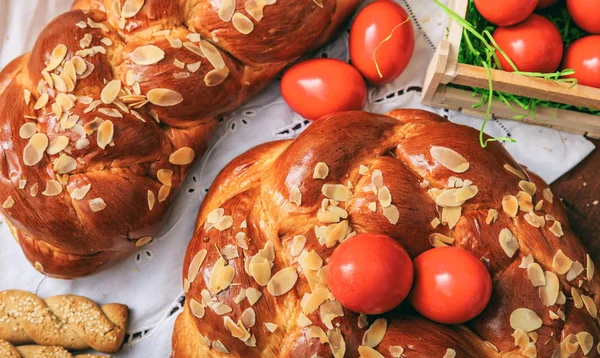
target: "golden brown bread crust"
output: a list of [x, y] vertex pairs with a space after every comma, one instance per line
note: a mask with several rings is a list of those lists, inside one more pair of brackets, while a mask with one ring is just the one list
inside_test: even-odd
[[82, 350], [91, 348], [104, 353], [113, 353], [119, 351], [124, 339], [125, 333], [129, 319], [129, 309], [125, 305], [113, 303], [99, 306], [88, 298], [74, 295], [67, 295], [55, 296], [42, 299], [29, 292], [14, 290], [0, 291], [0, 341], [6, 341], [15, 345], [25, 345], [34, 343], [45, 346], [56, 346], [71, 350]]
[[[304, 328], [297, 324], [304, 296], [326, 285], [298, 263], [301, 256], [292, 256], [293, 238], [298, 234], [306, 237], [305, 251], [315, 250], [325, 266], [333, 249], [320, 244], [314, 227], [325, 225], [317, 215], [322, 206], [324, 184], [345, 184], [353, 193], [350, 199], [338, 205], [348, 212], [349, 232], [380, 232], [396, 238], [413, 257], [430, 248], [430, 235], [438, 233], [454, 238], [454, 245], [470, 251], [486, 263], [493, 278], [493, 295], [490, 303], [482, 314], [466, 326], [443, 326], [415, 316], [406, 305], [382, 316], [388, 320], [387, 334], [375, 349], [386, 357], [390, 356], [389, 346], [402, 346], [407, 357], [452, 357], [452, 350], [460, 357], [520, 357], [537, 353], [538, 357], [584, 357], [576, 336], [589, 351], [586, 357], [598, 357], [599, 329], [594, 310], [599, 301], [599, 278], [593, 274], [594, 264], [587, 265], [586, 251], [569, 227], [564, 207], [540, 178], [522, 169], [499, 143], [491, 143], [485, 150], [478, 145], [478, 132], [468, 127], [453, 124], [434, 114], [417, 110], [396, 110], [386, 116], [361, 112], [339, 113], [316, 122], [294, 140], [268, 143], [257, 147], [233, 160], [216, 178], [200, 209], [194, 236], [189, 244], [184, 263], [183, 280], [186, 297], [185, 311], [177, 318], [173, 336], [173, 357], [216, 357], [221, 343], [233, 357], [334, 357], [329, 344], [310, 337], [310, 330], [334, 333], [337, 326], [345, 342], [345, 357], [356, 357], [366, 328], [358, 328], [358, 315], [345, 309], [329, 328], [322, 322], [320, 308], [307, 316], [313, 324]], [[274, 247], [272, 274], [290, 266], [298, 272], [298, 280], [289, 292], [276, 297], [249, 275], [254, 269], [244, 268], [270, 240]], [[461, 215], [454, 227], [440, 224], [434, 228], [430, 222], [445, 210], [436, 204], [428, 192], [432, 188], [448, 190], [450, 180], [455, 186], [469, 179], [478, 189], [476, 195], [462, 205]], [[215, 265], [226, 245], [236, 245], [238, 232], [245, 233], [248, 250], [237, 246], [238, 257], [225, 260], [234, 272], [231, 287], [211, 295], [213, 302], [204, 301], [201, 293], [208, 288]], [[505, 196], [519, 194], [522, 179], [509, 170], [516, 171], [537, 186], [532, 201], [535, 215], [551, 215], [540, 229], [530, 225], [530, 212], [520, 211], [513, 219], [503, 210], [502, 201]], [[236, 323], [249, 307], [255, 311], [256, 323], [248, 332], [256, 338], [256, 348], [249, 347], [223, 326], [227, 315]], [[400, 217], [396, 225], [386, 217], [373, 189], [372, 174], [381, 170], [384, 185], [388, 187]], [[462, 155], [471, 166], [460, 175], [433, 159], [430, 149], [434, 146], [449, 148]], [[543, 326], [528, 335], [511, 327], [510, 316], [518, 307], [531, 309], [543, 320]], [[563, 266], [553, 263], [558, 250], [584, 267], [571, 281], [555, 272]], [[539, 289], [528, 279], [527, 269], [519, 267], [523, 260], [537, 262], [548, 276], [548, 284]], [[509, 229], [519, 244], [519, 248], [510, 259], [499, 239], [501, 229]], [[253, 306], [246, 299], [236, 302], [239, 292], [250, 286], [263, 294]], [[233, 217], [231, 227], [211, 228], [218, 207], [223, 209], [222, 215]], [[312, 179], [317, 162], [324, 162], [330, 171], [325, 179]], [[192, 261], [206, 249], [206, 257], [197, 276], [193, 275]], [[215, 302], [231, 306], [231, 313], [215, 314]], [[300, 206], [291, 201], [295, 185], [301, 193]], [[199, 312], [202, 301], [206, 304], [204, 316], [192, 314], [191, 303]], [[489, 209], [497, 209], [498, 219], [487, 224]], [[538, 289], [550, 298], [549, 306], [543, 305]], [[277, 329], [271, 334], [265, 327], [266, 322], [276, 323]], [[552, 289], [551, 278], [557, 276], [560, 291]], [[571, 288], [576, 297], [587, 296], [585, 304], [573, 299]], [[376, 213], [367, 208], [369, 203], [377, 203]], [[554, 219], [562, 225], [562, 236], [557, 229]], [[521, 209], [527, 211], [527, 200], [523, 198]], [[516, 347], [514, 334], [520, 339]]]
[[[4, 127], [0, 136], [0, 211], [7, 217], [26, 256], [41, 271], [52, 276], [71, 278], [86, 275], [106, 267], [130, 254], [157, 232], [174, 196], [195, 161], [170, 161], [170, 155], [179, 149], [190, 148], [196, 160], [205, 152], [208, 141], [218, 124], [217, 117], [239, 106], [267, 85], [282, 68], [303, 54], [323, 44], [356, 7], [361, 0], [324, 0], [322, 9], [310, 0], [280, 0], [264, 7], [264, 17], [259, 21], [252, 19], [254, 30], [245, 35], [220, 18], [214, 0], [163, 0], [127, 1], [128, 5], [144, 4], [134, 16], [120, 17], [126, 4], [124, 0], [77, 0], [71, 11], [57, 17], [42, 31], [31, 52], [16, 59], [0, 72], [0, 110]], [[60, 152], [49, 154], [40, 143], [40, 161], [24, 161], [24, 151], [33, 132], [21, 137], [20, 132], [27, 122], [32, 122], [34, 131], [50, 141], [67, 140]], [[164, 107], [160, 98], [145, 97], [152, 89], [169, 89], [181, 95], [182, 102]], [[160, 61], [149, 65], [139, 54], [142, 46], [157, 46], [164, 54]], [[121, 80], [121, 90], [116, 101], [100, 97], [110, 80]], [[108, 124], [102, 131], [110, 143], [101, 145], [98, 141], [97, 117], [112, 123], [114, 135], [109, 135]], [[53, 196], [43, 195], [50, 179], [61, 182], [61, 192]], [[172, 172], [171, 182], [163, 184], [158, 176], [159, 170]], [[79, 64], [75, 56], [87, 61], [77, 73], [69, 72], [70, 64]], [[245, 4], [257, 1], [237, 0], [237, 12], [248, 15]], [[71, 198], [89, 185], [89, 192], [81, 199]], [[37, 102], [44, 92], [49, 95], [48, 103]], [[212, 48], [211, 41], [216, 51], [207, 58], [204, 50]], [[63, 95], [59, 106], [56, 101], [61, 91], [73, 97]], [[51, 66], [54, 56], [61, 62], [55, 66]], [[55, 164], [62, 155], [63, 165]], [[66, 46], [66, 53], [61, 53], [61, 45]]]

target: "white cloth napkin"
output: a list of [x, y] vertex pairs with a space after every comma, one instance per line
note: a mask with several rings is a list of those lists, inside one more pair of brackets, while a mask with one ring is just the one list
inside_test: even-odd
[[[5, 224], [0, 224], [0, 289], [20, 289], [35, 292], [42, 296], [71, 293], [87, 296], [99, 302], [119, 302], [127, 304], [132, 310], [132, 320], [128, 330], [129, 334], [125, 348], [114, 357], [169, 357], [173, 322], [182, 307], [181, 267], [186, 246], [191, 236], [197, 211], [206, 191], [219, 170], [232, 159], [257, 144], [277, 139], [294, 137], [309, 124], [293, 112], [281, 99], [277, 80], [263, 93], [242, 108], [227, 116], [221, 125], [211, 148], [184, 183], [160, 238], [113, 268], [92, 276], [71, 281], [65, 281], [46, 278], [31, 268], [25, 259]], [[505, 145], [515, 158], [551, 182], [572, 168], [593, 150], [593, 145], [582, 136], [510, 121], [490, 121], [485, 132], [494, 136], [512, 135], [519, 143]], [[417, 37], [417, 47], [409, 67], [402, 76], [389, 85], [369, 89], [369, 103], [366, 110], [382, 113], [398, 107], [426, 108], [419, 104], [423, 75], [445, 26], [445, 16], [431, 1], [411, 0], [397, 1], [408, 9], [413, 19]], [[70, 7], [71, 0], [0, 0], [0, 69], [15, 57], [31, 48], [38, 34], [51, 19]], [[336, 40], [313, 56], [328, 56], [347, 60], [347, 32], [342, 32]], [[435, 110], [453, 121], [479, 128], [481, 120], [439, 110]]]

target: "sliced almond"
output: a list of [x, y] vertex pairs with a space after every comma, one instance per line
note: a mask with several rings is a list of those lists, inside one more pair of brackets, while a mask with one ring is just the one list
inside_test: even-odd
[[362, 345], [358, 347], [359, 358], [384, 358], [384, 356], [374, 349], [368, 346]]
[[586, 254], [586, 277], [588, 281], [591, 281], [594, 275], [595, 267], [590, 255], [588, 254]]
[[328, 198], [340, 202], [346, 202], [352, 198], [352, 193], [348, 187], [341, 184], [324, 184], [321, 190], [323, 195]]
[[97, 139], [97, 144], [99, 148], [105, 149], [107, 145], [113, 141], [114, 131], [114, 126], [112, 121], [106, 120], [101, 123], [98, 128]]
[[529, 309], [525, 308], [517, 308], [511, 313], [510, 318], [510, 326], [515, 330], [519, 329], [523, 329], [527, 332], [532, 332], [536, 330], [542, 326], [543, 322], [541, 318], [533, 311]]
[[566, 274], [571, 268], [573, 264], [573, 261], [566, 255], [565, 255], [563, 251], [559, 249], [556, 253], [553, 259], [552, 266], [552, 267], [556, 273], [561, 274]]
[[463, 187], [459, 189], [455, 192], [455, 200], [459, 202], [464, 202], [471, 199], [477, 195], [478, 193], [478, 187], [474, 185], [470, 185], [470, 186]]
[[581, 295], [581, 297], [582, 301], [588, 312], [593, 318], [597, 318], [597, 309], [596, 305], [594, 301], [591, 297], [585, 295]]
[[456, 356], [456, 351], [454, 349], [448, 348], [447, 349], [443, 357], [441, 358], [455, 358]]
[[532, 196], [535, 195], [537, 189], [535, 184], [531, 182], [523, 180], [519, 182], [519, 187], [525, 192]]
[[199, 302], [192, 298], [189, 303], [190, 309], [193, 315], [198, 318], [203, 318], [205, 314], [205, 310], [203, 305]]
[[226, 262], [223, 258], [219, 258], [212, 269], [209, 281], [207, 285], [209, 291], [213, 294], [217, 294], [222, 291], [228, 288], [233, 280], [235, 273], [235, 269], [231, 266], [227, 266]]
[[384, 338], [387, 331], [387, 320], [384, 318], [377, 318], [365, 332], [362, 339], [362, 345], [370, 347], [376, 347]]
[[256, 314], [253, 308], [249, 307], [242, 313], [241, 318], [240, 318], [245, 327], [250, 328], [254, 327], [254, 326], [256, 322]]
[[455, 239], [451, 237], [449, 237], [439, 233], [434, 233], [429, 236], [429, 240], [430, 244], [434, 247], [445, 247], [450, 246], [454, 243]]
[[430, 151], [431, 157], [437, 162], [448, 169], [456, 173], [462, 173], [468, 170], [470, 165], [468, 161], [459, 153], [449, 148], [437, 146], [431, 146]]
[[266, 286], [271, 279], [271, 266], [269, 261], [261, 255], [257, 254], [252, 257], [249, 264], [249, 270], [251, 275], [260, 286]]
[[550, 203], [553, 203], [553, 194], [550, 188], [544, 188], [542, 194], [543, 194], [543, 198]]
[[266, 321], [265, 326], [269, 332], [273, 333], [278, 327], [278, 325], [270, 322], [267, 322]]
[[538, 288], [541, 301], [544, 305], [548, 307], [554, 305], [557, 301], [560, 289], [560, 285], [558, 277], [554, 273], [549, 271], [544, 271], [546, 284]]
[[503, 198], [502, 203], [502, 207], [504, 211], [505, 212], [511, 217], [516, 217], [518, 212], [518, 200], [515, 196], [509, 195], [508, 195]]
[[49, 97], [47, 93], [43, 93], [38, 99], [35, 104], [34, 107], [35, 110], [38, 110], [44, 107], [47, 103], [49, 99]]
[[121, 11], [121, 17], [126, 19], [129, 18], [133, 17], [140, 11], [144, 4], [145, 0], [126, 0], [123, 4]]
[[519, 209], [524, 212], [529, 212], [533, 211], [533, 206], [532, 199], [531, 195], [523, 191], [520, 191], [517, 196], [518, 203], [519, 205]]
[[147, 195], [147, 199], [149, 210], [152, 210], [155, 204], [155, 197], [154, 193], [150, 190], [148, 190]]
[[65, 57], [67, 53], [67, 46], [63, 44], [58, 44], [53, 50], [51, 54], [53, 54], [52, 55], [48, 64], [45, 69], [47, 71], [51, 71], [57, 68], [63, 60]]
[[111, 104], [118, 96], [121, 89], [121, 81], [119, 80], [111, 80], [111, 81], [107, 83], [101, 92], [101, 99], [104, 104]]
[[298, 317], [296, 321], [297, 325], [301, 327], [306, 327], [312, 325], [313, 323], [305, 314], [301, 312]]
[[295, 257], [299, 256], [302, 252], [302, 250], [303, 250], [307, 240], [305, 236], [299, 235], [293, 238], [292, 244], [290, 247], [290, 254]]
[[582, 297], [575, 287], [572, 287], [571, 290], [571, 296], [572, 296], [575, 308], [579, 309], [583, 308], [584, 304], [583, 303]]
[[232, 19], [232, 23], [235, 29], [239, 31], [241, 33], [245, 35], [250, 34], [254, 29], [254, 25], [252, 21], [245, 15], [241, 13], [238, 12], [233, 15]]
[[394, 205], [390, 205], [389, 207], [382, 208], [383, 214], [388, 220], [392, 225], [396, 225], [398, 223], [400, 215], [398, 208]]
[[173, 152], [169, 157], [169, 163], [176, 165], [187, 165], [192, 163], [194, 158], [195, 154], [192, 148], [186, 147], [182, 147]]
[[264, 15], [264, 8], [266, 4], [265, 0], [247, 0], [245, 3], [245, 9], [248, 14], [257, 21], [259, 22], [263, 19]]
[[538, 228], [546, 226], [545, 225], [545, 220], [543, 216], [539, 216], [537, 215], [533, 212], [529, 212], [523, 216], [523, 217], [527, 223], [528, 222], [531, 226]]
[[317, 310], [322, 303], [329, 299], [330, 293], [329, 289], [323, 288], [317, 288], [309, 295], [305, 303], [302, 307], [302, 312], [307, 315], [312, 313]]
[[321, 257], [317, 254], [315, 250], [311, 250], [310, 252], [306, 251], [303, 251], [298, 260], [299, 264], [301, 265], [303, 269], [308, 270], [313, 270], [315, 271], [322, 267], [323, 261]]
[[70, 172], [76, 169], [77, 167], [77, 162], [71, 157], [63, 153], [54, 163], [53, 168], [54, 171], [59, 174], [65, 174]]
[[525, 173], [522, 170], [518, 169], [515, 168], [508, 164], [505, 164], [504, 167], [506, 170], [517, 176], [523, 180], [527, 180], [526, 179]]
[[378, 191], [378, 196], [379, 202], [383, 208], [385, 208], [389, 207], [392, 203], [392, 196], [390, 191], [388, 187], [386, 186], [382, 186]]
[[201, 62], [199, 61], [196, 62], [187, 64], [187, 68], [191, 73], [195, 73], [200, 68]]
[[301, 205], [302, 198], [302, 194], [298, 186], [299, 185], [293, 185], [290, 191], [289, 201], [299, 206]]
[[164, 202], [167, 198], [170, 192], [171, 186], [167, 185], [162, 185], [159, 190], [157, 198], [159, 203]]
[[298, 278], [298, 275], [295, 269], [291, 267], [287, 267], [279, 271], [274, 275], [272, 277], [268, 283], [267, 288], [270, 293], [274, 296], [280, 296], [286, 293], [293, 288]]
[[101, 198], [95, 198], [88, 201], [90, 208], [93, 212], [98, 212], [104, 210], [107, 206], [103, 199]]
[[584, 271], [583, 265], [579, 262], [575, 261], [569, 270], [566, 275], [566, 279], [569, 281], [572, 281]]
[[442, 214], [441, 219], [442, 223], [443, 223], [447, 224], [450, 229], [454, 228], [460, 219], [462, 214], [462, 208], [460, 207], [443, 207], [442, 210]]
[[344, 339], [341, 332], [340, 328], [335, 328], [327, 332], [327, 338], [329, 342], [330, 348], [333, 354], [334, 358], [342, 358], [345, 356], [346, 346]]
[[552, 226], [550, 227], [549, 231], [555, 235], [557, 237], [561, 237], [565, 234], [564, 233], [562, 229], [562, 224], [558, 221], [554, 221]]
[[328, 165], [322, 162], [319, 162], [315, 167], [313, 175], [313, 179], [325, 179], [329, 173], [329, 170]]
[[28, 139], [32, 137], [37, 131], [37, 123], [33, 122], [27, 122], [21, 126], [19, 132], [19, 136], [24, 139]]
[[218, 13], [219, 18], [223, 21], [228, 22], [230, 21], [235, 11], [236, 7], [236, 1], [234, 0], [222, 0], [220, 4], [219, 10]]
[[259, 299], [262, 295], [262, 293], [256, 289], [252, 287], [246, 289], [246, 293], [249, 303], [251, 306], [255, 304]]
[[374, 170], [371, 176], [371, 181], [373, 185], [374, 185], [376, 189], [380, 189], [383, 185], [383, 176], [381, 170], [377, 169], [375, 170]]
[[520, 246], [518, 240], [514, 236], [510, 230], [505, 228], [500, 231], [499, 238], [500, 245], [504, 251], [506, 255], [510, 258], [512, 258]]
[[4, 202], [2, 205], [2, 206], [4, 209], [8, 209], [13, 207], [15, 203], [14, 198], [13, 200], [12, 196], [8, 196], [8, 197]]
[[146, 95], [149, 102], [155, 105], [162, 106], [173, 106], [178, 104], [183, 101], [183, 96], [179, 93], [175, 91], [168, 89], [160, 88], [156, 88], [149, 91]]
[[585, 357], [590, 352], [594, 345], [594, 340], [593, 336], [589, 333], [585, 331], [582, 331], [578, 333], [577, 332], [576, 337], [578, 342], [580, 347], [581, 347], [583, 354]]
[[400, 346], [389, 346], [389, 348], [388, 349], [392, 358], [401, 358], [401, 357], [404, 352], [404, 348]]
[[190, 262], [190, 264], [188, 268], [187, 278], [189, 282], [194, 282], [203, 263], [207, 255], [207, 251], [206, 249], [202, 249], [196, 253], [193, 258]]
[[539, 264], [534, 262], [530, 263], [527, 267], [527, 274], [529, 279], [534, 287], [544, 286], [546, 283], [545, 275], [543, 270]]
[[149, 65], [156, 64], [164, 58], [165, 54], [163, 50], [158, 47], [154, 45], [144, 45], [136, 48], [130, 55], [130, 59], [135, 63], [139, 65]]
[[23, 153], [23, 160], [24, 164], [28, 166], [32, 166], [40, 162], [43, 157], [44, 153], [48, 146], [48, 138], [45, 134], [41, 133], [36, 133], [30, 138], [28, 143], [25, 147]]
[[489, 209], [488, 212], [486, 219], [486, 224], [489, 225], [494, 222], [497, 221], [498, 217], [498, 211], [495, 209]]

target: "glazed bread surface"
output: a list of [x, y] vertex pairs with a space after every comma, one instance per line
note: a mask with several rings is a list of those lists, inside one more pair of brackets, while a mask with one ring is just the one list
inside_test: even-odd
[[72, 278], [87, 275], [119, 261], [154, 238], [185, 176], [207, 148], [207, 144], [218, 124], [218, 117], [238, 107], [266, 86], [287, 65], [302, 55], [324, 44], [361, 1], [357, 0], [226, 0], [220, 1], [198, 0], [76, 0], [72, 10], [57, 17], [43, 29], [31, 52], [16, 58], [0, 72], [0, 110], [3, 129], [0, 134], [0, 210], [6, 217], [26, 257], [40, 271], [53, 277]]
[[[173, 357], [436, 357], [598, 357], [599, 330], [597, 312], [600, 289], [595, 266], [583, 245], [570, 229], [564, 207], [545, 182], [515, 162], [500, 143], [491, 142], [484, 150], [479, 144], [477, 130], [453, 124], [435, 114], [418, 110], [397, 110], [385, 115], [357, 112], [338, 113], [316, 121], [295, 139], [263, 144], [234, 159], [216, 178], [200, 209], [195, 232], [186, 253], [182, 278], [186, 297], [185, 311], [177, 318], [173, 336]], [[405, 304], [390, 313], [369, 318], [344, 309], [328, 291], [326, 272], [328, 260], [336, 246], [350, 236], [362, 233], [383, 233], [401, 243], [413, 258], [434, 246], [455, 246], [470, 251], [488, 267], [493, 283], [492, 299], [483, 313], [465, 325], [452, 326], [437, 324], [417, 315]]]

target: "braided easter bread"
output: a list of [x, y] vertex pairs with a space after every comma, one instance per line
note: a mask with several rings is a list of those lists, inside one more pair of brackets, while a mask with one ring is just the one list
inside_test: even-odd
[[20, 346], [16, 347], [6, 341], [0, 339], [0, 357], [7, 358], [108, 358], [108, 356], [91, 354], [83, 354], [73, 355], [68, 351], [62, 347], [50, 346], [33, 346], [35, 345]]
[[[217, 357], [228, 351], [230, 357], [547, 357], [597, 357], [600, 334], [597, 318], [600, 288], [593, 261], [569, 227], [564, 207], [540, 178], [519, 166], [499, 143], [491, 143], [484, 149], [479, 146], [477, 130], [451, 123], [434, 114], [417, 110], [398, 110], [385, 115], [356, 112], [339, 113], [317, 121], [295, 139], [263, 144], [234, 159], [217, 177], [203, 203], [197, 221], [196, 230], [185, 257], [183, 275], [186, 303], [184, 312], [177, 319], [173, 336], [173, 357]], [[379, 317], [360, 316], [342, 307], [328, 291], [326, 272], [328, 260], [338, 243], [353, 235], [368, 232], [387, 234], [400, 242], [413, 258], [433, 246], [457, 246], [469, 251], [486, 263], [493, 281], [492, 299], [482, 314], [465, 325], [445, 326], [426, 320], [403, 306]]]
[[58, 346], [71, 350], [79, 350], [91, 348], [97, 351], [108, 353], [117, 352], [122, 345], [129, 317], [129, 311], [126, 305], [112, 303], [99, 306], [89, 299], [81, 296], [69, 295], [56, 296], [43, 299], [29, 292], [13, 290], [0, 292], [0, 340], [4, 340], [16, 345], [21, 345], [33, 343], [46, 346]]
[[186, 174], [205, 150], [221, 115], [235, 109], [265, 87], [286, 65], [325, 42], [356, 7], [361, 0], [77, 0], [72, 11], [59, 15], [42, 31], [31, 52], [16, 59], [0, 72], [0, 109], [3, 130], [0, 134], [0, 211], [7, 217], [26, 256], [38, 270], [52, 276], [71, 278], [89, 274], [112, 264], [152, 240]]

